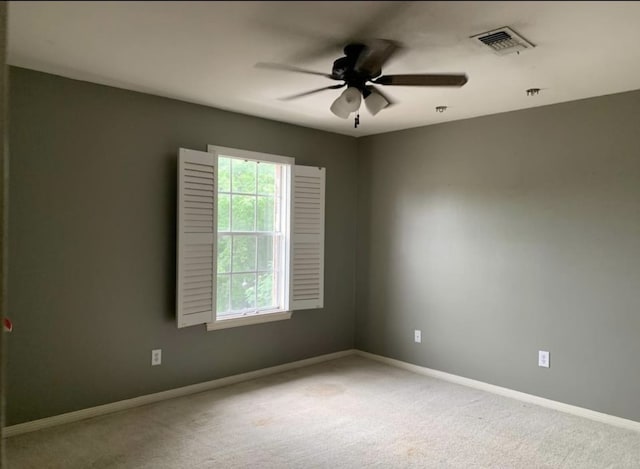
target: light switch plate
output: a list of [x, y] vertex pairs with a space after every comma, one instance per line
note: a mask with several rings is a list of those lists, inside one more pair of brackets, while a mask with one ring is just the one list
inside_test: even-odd
[[550, 366], [550, 355], [548, 351], [539, 351], [538, 354], [538, 366], [541, 367], [549, 368]]
[[152, 358], [151, 365], [154, 366], [161, 365], [162, 357], [162, 350], [160, 349], [155, 349], [153, 350], [152, 351]]

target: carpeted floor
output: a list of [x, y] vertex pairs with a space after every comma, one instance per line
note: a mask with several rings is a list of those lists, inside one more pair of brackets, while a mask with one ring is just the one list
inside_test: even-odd
[[76, 468], [349, 468], [371, 467], [386, 468], [640, 468], [640, 434], [401, 370], [356, 356], [352, 356], [313, 366], [76, 423], [10, 438], [6, 441], [8, 468]]

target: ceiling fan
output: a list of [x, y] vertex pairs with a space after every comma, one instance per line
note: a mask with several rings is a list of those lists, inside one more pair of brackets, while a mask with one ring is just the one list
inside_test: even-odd
[[[465, 74], [418, 74], [382, 75], [382, 68], [387, 61], [402, 48], [399, 42], [386, 39], [375, 39], [361, 43], [351, 43], [344, 47], [344, 56], [335, 60], [330, 74], [305, 69], [289, 65], [274, 63], [258, 63], [255, 67], [295, 72], [322, 76], [342, 83], [311, 90], [282, 98], [284, 100], [290, 100], [314, 94], [326, 90], [348, 87], [330, 106], [331, 113], [346, 120], [351, 113], [359, 110], [363, 97], [366, 106], [371, 114], [375, 115], [383, 109], [393, 104], [392, 100], [375, 85], [414, 86], [461, 87], [469, 80]], [[358, 116], [356, 116], [356, 128], [358, 124]]]

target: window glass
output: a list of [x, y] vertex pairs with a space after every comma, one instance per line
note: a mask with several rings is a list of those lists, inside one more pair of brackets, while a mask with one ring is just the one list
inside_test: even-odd
[[256, 178], [257, 166], [256, 162], [250, 161], [245, 161], [236, 159], [232, 159], [231, 170], [231, 188], [234, 193], [239, 193], [256, 194]]
[[230, 183], [231, 160], [227, 158], [220, 158], [218, 162], [218, 192], [230, 192], [231, 188]]
[[231, 273], [231, 242], [232, 238], [229, 236], [218, 236], [217, 269], [218, 273]]
[[231, 206], [232, 213], [231, 217], [232, 219], [232, 231], [236, 232], [241, 231], [250, 232], [255, 230], [255, 213], [256, 197], [248, 195], [238, 195], [232, 194], [232, 208]]
[[237, 236], [233, 238], [232, 261], [232, 270], [234, 273], [245, 272], [256, 272], [256, 236]]
[[217, 314], [219, 318], [235, 317], [247, 314], [258, 314], [263, 311], [279, 310], [284, 307], [284, 254], [286, 247], [285, 224], [280, 215], [288, 198], [284, 191], [284, 175], [288, 166], [267, 161], [258, 162], [219, 155], [218, 196], [218, 243]]
[[273, 197], [257, 196], [257, 224], [256, 231], [273, 231], [275, 222], [274, 199]]
[[219, 193], [218, 204], [218, 231], [230, 231], [230, 194]]

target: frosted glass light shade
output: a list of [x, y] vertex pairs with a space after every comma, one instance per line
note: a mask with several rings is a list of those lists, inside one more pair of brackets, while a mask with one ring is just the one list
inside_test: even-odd
[[365, 105], [368, 111], [374, 116], [383, 109], [389, 105], [389, 103], [383, 96], [376, 92], [372, 92], [365, 100]]
[[354, 112], [358, 110], [361, 104], [361, 91], [354, 87], [349, 87], [343, 92], [342, 96], [346, 104], [347, 110], [348, 108], [350, 112]]
[[341, 94], [332, 104], [330, 108], [331, 112], [338, 117], [343, 119], [347, 119], [350, 113], [350, 112], [342, 98]]
[[356, 87], [349, 87], [333, 102], [330, 108], [331, 112], [337, 116], [344, 119], [348, 118], [349, 114], [358, 110], [361, 104], [361, 93]]

